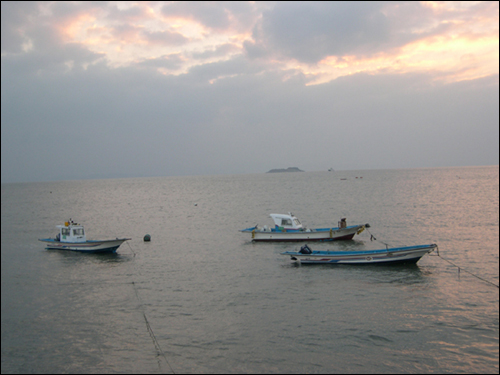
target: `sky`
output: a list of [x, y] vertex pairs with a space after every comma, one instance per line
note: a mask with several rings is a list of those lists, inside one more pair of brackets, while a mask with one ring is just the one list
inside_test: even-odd
[[499, 165], [499, 2], [63, 2], [25, 2], [1, 1], [1, 183], [106, 178], [264, 173], [271, 169], [297, 167], [306, 171], [386, 169]]

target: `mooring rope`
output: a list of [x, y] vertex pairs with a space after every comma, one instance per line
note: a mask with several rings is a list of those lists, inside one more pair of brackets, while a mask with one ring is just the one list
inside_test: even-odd
[[[462, 267], [455, 264], [449, 260], [445, 258], [442, 257], [439, 252], [439, 247], [436, 247], [437, 251], [437, 255], [435, 255], [446, 261], [452, 265], [458, 268], [459, 275], [461, 271], [462, 271], [466, 272], [471, 275], [483, 281], [496, 287], [500, 289], [499, 285], [496, 284], [477, 275], [467, 270], [466, 270]], [[387, 243], [377, 240], [373, 234], [366, 228], [367, 231], [370, 235], [370, 241], [374, 240], [382, 243], [386, 246], [388, 250], [389, 246]], [[428, 255], [432, 256], [431, 254]]]
[[[175, 374], [175, 372], [169, 362], [159, 343], [149, 322], [147, 318], [146, 314], [144, 310], [144, 306], [138, 294], [136, 286], [134, 281], [132, 281], [132, 285], [133, 285], [136, 296], [140, 304], [142, 309], [142, 313], [145, 321], [148, 332], [152, 340], [154, 345], [157, 352], [157, 356], [162, 356], [169, 367], [172, 373]], [[162, 373], [161, 362], [162, 361], [158, 361], [158, 367]]]
[[386, 245], [387, 250], [390, 246], [390, 245], [382, 241], [378, 240], [375, 237], [368, 229], [368, 228], [365, 227], [365, 228], [370, 235], [370, 241], [377, 241], [385, 245]]
[[130, 249], [133, 254], [133, 255], [135, 258], [136, 254], [128, 242], [126, 242]]
[[[144, 305], [142, 301], [139, 296], [136, 285], [133, 280], [131, 283], [133, 287], [135, 294], [141, 308], [142, 312], [148, 332], [152, 340], [155, 347], [157, 353], [157, 357], [162, 356], [173, 374], [176, 374], [169, 362], [156, 337], [152, 328], [147, 318], [145, 311]], [[161, 361], [158, 359], [158, 365], [160, 372], [163, 372], [161, 365]], [[135, 258], [136, 254], [133, 250], [129, 245], [130, 248]]]
[[496, 287], [500, 289], [499, 285], [496, 284], [477, 275], [467, 270], [462, 267], [455, 264], [449, 260], [445, 258], [442, 257], [439, 252], [439, 247], [437, 247], [437, 256], [442, 259], [454, 266], [458, 268], [458, 273], [460, 274], [461, 271], [467, 272], [469, 274], [483, 281]]

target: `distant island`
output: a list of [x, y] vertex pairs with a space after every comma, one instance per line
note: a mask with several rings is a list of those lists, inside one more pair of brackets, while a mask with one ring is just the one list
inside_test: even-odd
[[273, 173], [290, 172], [305, 172], [296, 167], [290, 167], [286, 169], [272, 169], [266, 173]]

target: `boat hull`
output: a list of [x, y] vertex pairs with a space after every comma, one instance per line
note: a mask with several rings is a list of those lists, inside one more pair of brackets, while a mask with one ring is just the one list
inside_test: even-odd
[[286, 252], [280, 254], [287, 255], [293, 260], [302, 264], [389, 264], [416, 263], [421, 257], [437, 248], [437, 244], [431, 244], [379, 250], [357, 251], [345, 251], [341, 252], [327, 251], [313, 251], [309, 254], [305, 254], [298, 252]]
[[250, 232], [252, 241], [263, 241], [286, 242], [311, 241], [324, 241], [347, 240], [351, 240], [355, 235], [360, 233], [365, 229], [365, 225], [356, 225], [343, 228], [325, 228], [315, 229], [308, 231], [291, 230], [283, 231], [273, 229], [266, 231], [253, 228], [244, 229], [240, 232]]
[[40, 239], [38, 240], [46, 243], [45, 249], [50, 250], [63, 250], [80, 252], [85, 253], [115, 253], [119, 246], [124, 242], [131, 239], [127, 238], [120, 239], [95, 241], [89, 240], [85, 242], [77, 243], [65, 242], [61, 242], [54, 239]]

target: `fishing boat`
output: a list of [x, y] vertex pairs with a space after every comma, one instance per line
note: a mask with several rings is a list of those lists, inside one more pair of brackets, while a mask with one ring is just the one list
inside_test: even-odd
[[429, 244], [427, 245], [422, 245], [394, 248], [389, 248], [377, 250], [353, 251], [314, 251], [310, 249], [308, 245], [302, 246], [298, 252], [294, 252], [288, 251], [280, 254], [290, 256], [292, 260], [302, 264], [386, 264], [409, 263], [416, 263], [421, 257], [437, 248], [437, 244]]
[[75, 223], [71, 219], [63, 225], [56, 225], [58, 232], [55, 238], [38, 239], [39, 241], [46, 242], [46, 250], [67, 250], [88, 253], [115, 253], [119, 246], [130, 238], [119, 238], [107, 240], [87, 240], [83, 225]]
[[345, 240], [351, 240], [356, 234], [360, 234], [365, 228], [370, 228], [369, 224], [347, 226], [346, 218], [342, 218], [338, 223], [338, 227], [320, 228], [313, 229], [304, 227], [298, 219], [291, 213], [286, 214], [269, 214], [275, 223], [274, 227], [269, 227], [265, 226], [261, 227], [259, 225], [241, 230], [239, 232], [250, 233], [252, 241], [322, 241]]

